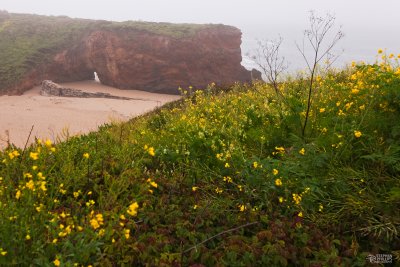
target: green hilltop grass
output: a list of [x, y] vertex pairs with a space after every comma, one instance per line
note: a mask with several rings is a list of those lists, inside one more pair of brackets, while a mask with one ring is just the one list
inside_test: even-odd
[[125, 123], [105, 126], [93, 133], [56, 144], [39, 140], [25, 151], [11, 146], [0, 153], [0, 237], [0, 264], [55, 266], [121, 265], [138, 266], [190, 266], [197, 263], [206, 266], [365, 266], [367, 254], [390, 254], [399, 258], [400, 148], [400, 83], [399, 61], [391, 56], [381, 63], [355, 65], [345, 70], [331, 71], [317, 78], [309, 126], [304, 139], [300, 136], [306, 101], [307, 77], [289, 79], [281, 85], [284, 101], [266, 84], [236, 85], [228, 90], [218, 90], [212, 86], [191, 95], [185, 94], [183, 99]]
[[[73, 45], [77, 42], [84, 36], [95, 30], [105, 30], [116, 31], [129, 29], [130, 30], [134, 29], [177, 38], [193, 35], [199, 30], [212, 26], [208, 25], [184, 24], [161, 23], [126, 21], [128, 22], [113, 22], [97, 20], [77, 19], [73, 19], [63, 16], [44, 16], [24, 14], [16, 14], [0, 11], [0, 91], [9, 86], [17, 84], [24, 75], [31, 70], [49, 61], [58, 52]], [[124, 32], [124, 37], [128, 37], [135, 34], [135, 31]]]

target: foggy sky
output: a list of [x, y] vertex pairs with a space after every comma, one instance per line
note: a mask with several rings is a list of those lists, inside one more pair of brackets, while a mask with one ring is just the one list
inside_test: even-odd
[[389, 52], [400, 53], [400, 0], [275, 0], [133, 0], [116, 0], [110, 1], [96, 0], [0, 0], [0, 9], [16, 13], [31, 13], [45, 15], [65, 15], [71, 17], [112, 20], [118, 21], [135, 20], [166, 22], [210, 23], [221, 23], [235, 26], [241, 29], [243, 33], [242, 51], [251, 50], [255, 44], [255, 39], [273, 39], [280, 35], [285, 39], [284, 49], [288, 58], [297, 58], [298, 55], [294, 48], [294, 42], [301, 40], [303, 31], [308, 25], [308, 11], [313, 10], [320, 14], [330, 13], [336, 15], [336, 25], [342, 25], [346, 37], [339, 45], [345, 52], [341, 60], [359, 60], [366, 59], [373, 60], [378, 48], [387, 48]]

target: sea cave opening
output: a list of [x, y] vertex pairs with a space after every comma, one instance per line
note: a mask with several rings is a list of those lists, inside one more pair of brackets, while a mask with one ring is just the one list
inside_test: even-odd
[[94, 73], [94, 81], [100, 83], [101, 83], [101, 82], [98, 75], [96, 71]]

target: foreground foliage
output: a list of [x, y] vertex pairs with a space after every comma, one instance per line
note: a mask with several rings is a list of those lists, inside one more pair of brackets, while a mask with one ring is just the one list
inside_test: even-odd
[[355, 64], [347, 69], [328, 73], [318, 78], [305, 140], [300, 137], [306, 108], [305, 77], [290, 78], [281, 85], [283, 98], [266, 84], [237, 85], [227, 90], [220, 90], [212, 86], [203, 91], [185, 95], [184, 99], [126, 123], [103, 127], [97, 132], [56, 144], [39, 140], [25, 151], [11, 146], [0, 154], [0, 238], [0, 264], [75, 266], [87, 265], [118, 266], [123, 264], [141, 266], [365, 266], [367, 254], [387, 253], [399, 258], [400, 150], [400, 73], [398, 61], [389, 56], [383, 62], [372, 65]]

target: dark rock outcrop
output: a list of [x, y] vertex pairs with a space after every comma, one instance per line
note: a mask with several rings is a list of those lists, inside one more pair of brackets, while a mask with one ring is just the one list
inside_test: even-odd
[[[0, 88], [0, 93], [21, 93], [41, 83], [42, 80], [51, 80], [57, 82], [68, 82], [92, 79], [95, 71], [103, 84], [123, 89], [133, 89], [164, 93], [179, 94], [178, 87], [186, 88], [190, 86], [202, 89], [212, 82], [222, 86], [231, 84], [235, 82], [249, 82], [253, 79], [260, 79], [261, 77], [255, 77], [241, 65], [241, 31], [235, 27], [222, 25], [200, 25], [190, 34], [179, 36], [151, 31], [143, 28], [114, 23], [112, 27], [105, 23], [99, 26], [92, 26], [83, 34], [79, 38], [71, 39], [70, 43], [59, 48], [51, 50], [52, 56], [44, 63], [36, 64], [28, 71], [19, 79], [6, 88]], [[172, 26], [176, 29], [185, 26]]]
[[110, 99], [129, 100], [133, 100], [133, 98], [123, 97], [119, 96], [115, 96], [108, 93], [96, 92], [95, 93], [82, 91], [82, 90], [64, 87], [60, 86], [60, 85], [48, 80], [44, 80], [42, 83], [40, 94], [44, 96], [55, 96], [66, 97], [89, 98], [106, 98]]

